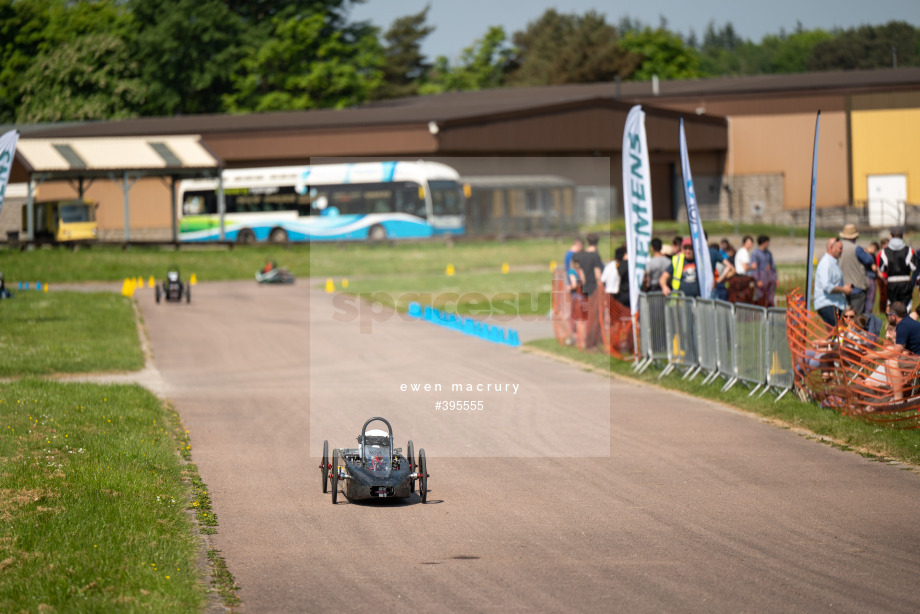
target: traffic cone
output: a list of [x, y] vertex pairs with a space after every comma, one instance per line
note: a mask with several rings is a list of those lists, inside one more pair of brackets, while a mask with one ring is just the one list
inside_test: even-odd
[[327, 278], [325, 285], [325, 289], [326, 293], [334, 293], [335, 291], [335, 286], [334, 282], [332, 278]]
[[151, 275], [148, 280], [148, 287], [152, 288], [155, 287], [155, 283], [156, 284], [154, 276]]
[[446, 268], [446, 275], [449, 276], [454, 276], [455, 272], [455, 268], [452, 264], [448, 264]]
[[349, 284], [347, 278], [343, 278], [341, 284], [343, 289], [347, 289]]
[[508, 274], [509, 270], [509, 266], [507, 262], [506, 262], [502, 264], [502, 273], [504, 274]]
[[136, 287], [139, 288], [144, 288], [144, 284], [143, 280], [139, 275], [136, 280]]
[[557, 263], [554, 259], [550, 264], [550, 269], [551, 273], [553, 270], [554, 272], [557, 267]]
[[190, 285], [197, 285], [197, 277], [195, 273], [192, 273], [190, 279]]

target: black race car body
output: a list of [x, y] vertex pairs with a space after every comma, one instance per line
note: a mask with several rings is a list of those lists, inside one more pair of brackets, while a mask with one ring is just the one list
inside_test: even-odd
[[[427, 463], [424, 450], [420, 448], [417, 464], [414, 457], [414, 445], [410, 439], [405, 455], [401, 448], [393, 448], [393, 436], [391, 424], [385, 418], [373, 417], [365, 423], [358, 438], [359, 448], [335, 448], [330, 459], [328, 441], [324, 442], [323, 458], [320, 466], [323, 482], [323, 493], [327, 492], [330, 481], [332, 485], [332, 502], [336, 503], [339, 490], [350, 500], [383, 499], [403, 499], [411, 497], [417, 486], [422, 503], [427, 502]], [[373, 422], [381, 422], [387, 430], [367, 428]]]
[[190, 302], [190, 287], [182, 281], [178, 269], [170, 269], [167, 273], [166, 279], [160, 284], [156, 285], [155, 294], [156, 302], [159, 303], [162, 297], [167, 301], [179, 302], [184, 299], [187, 303]]

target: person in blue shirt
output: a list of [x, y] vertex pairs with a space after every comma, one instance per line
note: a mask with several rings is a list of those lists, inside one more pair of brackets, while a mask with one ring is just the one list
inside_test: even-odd
[[906, 378], [907, 374], [916, 371], [920, 354], [920, 323], [909, 317], [907, 309], [903, 302], [895, 301], [891, 305], [887, 312], [889, 327], [895, 327], [895, 344], [890, 351], [890, 358], [886, 361], [886, 365], [895, 401], [903, 400]]
[[836, 327], [839, 315], [846, 306], [846, 297], [852, 290], [852, 286], [844, 284], [842, 271], [838, 263], [843, 247], [839, 238], [829, 238], [826, 245], [826, 252], [818, 264], [815, 275], [814, 288], [814, 306], [817, 313], [831, 328]]

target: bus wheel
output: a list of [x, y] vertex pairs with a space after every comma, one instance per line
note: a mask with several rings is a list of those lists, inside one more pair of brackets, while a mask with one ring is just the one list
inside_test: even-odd
[[368, 234], [368, 238], [373, 241], [382, 241], [387, 238], [387, 234], [385, 228], [378, 224], [370, 227]]
[[271, 231], [269, 237], [269, 241], [273, 243], [288, 243], [288, 236], [285, 230], [281, 228], [276, 228]]
[[243, 229], [239, 231], [236, 242], [242, 244], [247, 244], [255, 242], [255, 235], [251, 229]]

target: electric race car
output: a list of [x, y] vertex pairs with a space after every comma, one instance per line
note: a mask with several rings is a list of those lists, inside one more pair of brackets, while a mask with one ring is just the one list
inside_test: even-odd
[[178, 268], [173, 267], [167, 271], [167, 279], [160, 284], [157, 284], [155, 288], [155, 298], [158, 304], [163, 297], [167, 301], [179, 302], [184, 299], [186, 303], [190, 303], [190, 286], [182, 281]]
[[[358, 439], [359, 447], [351, 449], [341, 448], [333, 450], [330, 463], [328, 441], [324, 441], [321, 469], [323, 494], [327, 492], [331, 481], [332, 503], [336, 505], [340, 486], [345, 498], [352, 500], [391, 498], [409, 498], [414, 491], [417, 483], [421, 503], [427, 503], [427, 464], [424, 449], [419, 449], [417, 465], [414, 458], [414, 444], [408, 440], [407, 451], [404, 456], [401, 448], [392, 449], [394, 440], [390, 423], [382, 417], [372, 417], [365, 423]], [[367, 428], [372, 422], [382, 422], [387, 430]]]

